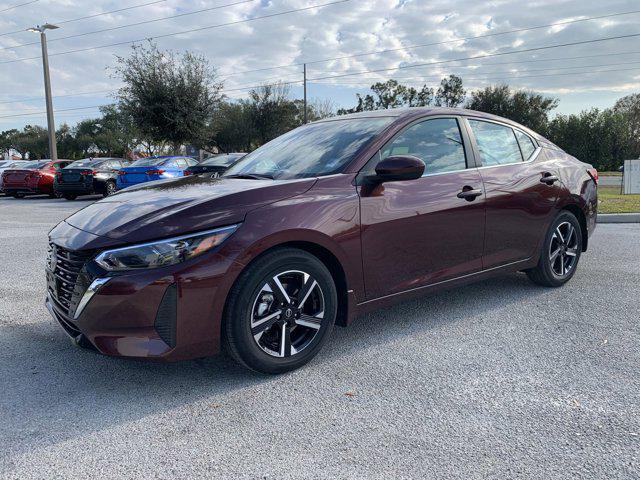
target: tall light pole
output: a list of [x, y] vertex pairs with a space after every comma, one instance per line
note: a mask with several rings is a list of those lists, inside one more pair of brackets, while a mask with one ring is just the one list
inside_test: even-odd
[[58, 26], [47, 23], [40, 25], [27, 29], [28, 31], [40, 34], [42, 50], [44, 77], [46, 104], [49, 144], [49, 148], [50, 158], [55, 161], [57, 158], [57, 149], [55, 131], [55, 125], [53, 112], [51, 88], [48, 58], [47, 43], [45, 31], [48, 30], [58, 29]]

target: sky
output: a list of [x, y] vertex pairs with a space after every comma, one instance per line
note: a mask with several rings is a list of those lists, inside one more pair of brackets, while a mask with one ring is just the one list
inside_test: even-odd
[[[628, 36], [640, 33], [640, 3], [636, 0], [528, 0], [213, 0], [0, 0], [0, 131], [32, 124], [46, 125], [41, 49], [38, 35], [25, 31], [27, 27], [47, 22], [60, 24], [60, 28], [47, 33], [56, 124], [74, 124], [84, 118], [97, 117], [97, 106], [113, 102], [112, 93], [121, 85], [113, 69], [117, 55], [127, 56], [133, 42], [153, 37], [160, 49], [203, 54], [214, 68], [228, 98], [242, 98], [254, 86], [279, 81], [291, 82], [291, 97], [302, 97], [302, 63], [308, 63], [308, 99], [331, 100], [336, 107], [350, 107], [356, 103], [356, 93], [366, 93], [372, 83], [394, 78], [413, 86], [437, 86], [441, 78], [453, 73], [462, 77], [467, 92], [500, 82], [559, 98], [557, 113], [576, 113], [584, 109], [611, 107], [619, 97], [640, 91], [640, 36]], [[573, 45], [568, 44], [624, 36], [620, 38]]]

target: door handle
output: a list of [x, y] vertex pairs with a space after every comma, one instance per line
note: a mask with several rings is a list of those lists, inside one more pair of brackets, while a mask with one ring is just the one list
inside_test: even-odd
[[474, 189], [470, 187], [466, 186], [465, 186], [462, 191], [457, 194], [457, 198], [464, 199], [468, 201], [472, 201], [477, 197], [482, 195], [482, 190], [478, 189]]
[[552, 185], [557, 181], [560, 179], [557, 176], [549, 174], [542, 174], [544, 175], [540, 178], [540, 182], [548, 185]]

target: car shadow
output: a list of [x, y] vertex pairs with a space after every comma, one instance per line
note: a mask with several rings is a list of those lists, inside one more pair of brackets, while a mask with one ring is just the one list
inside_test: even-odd
[[296, 385], [295, 378], [332, 375], [335, 365], [346, 361], [363, 349], [380, 348], [409, 336], [428, 333], [436, 335], [439, 328], [452, 323], [465, 323], [472, 313], [475, 321], [509, 304], [545, 294], [548, 290], [532, 285], [522, 273], [503, 277], [405, 302], [358, 318], [347, 328], [335, 328], [330, 340], [318, 357], [306, 367], [282, 376], [266, 376], [251, 372], [239, 366], [226, 355], [171, 364], [145, 361], [110, 358], [72, 346], [53, 322], [44, 325], [45, 314], [30, 324], [0, 324], [0, 373], [2, 388], [0, 395], [0, 412], [13, 420], [0, 422], [0, 436], [3, 440], [3, 456], [9, 459], [39, 447], [57, 444], [71, 438], [201, 402], [208, 404], [224, 404], [233, 400], [234, 393], [258, 384], [276, 382]]

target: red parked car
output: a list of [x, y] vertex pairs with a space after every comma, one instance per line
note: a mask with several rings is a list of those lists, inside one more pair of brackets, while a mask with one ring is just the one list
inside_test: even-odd
[[40, 160], [26, 163], [18, 168], [9, 169], [4, 171], [2, 175], [2, 187], [5, 194], [10, 195], [16, 198], [22, 198], [29, 194], [47, 194], [53, 198], [57, 196], [54, 190], [54, 180], [57, 172], [73, 162], [69, 160], [60, 160], [56, 161], [46, 160]]
[[313, 358], [325, 343], [334, 324], [347, 325], [356, 315], [419, 295], [507, 273], [523, 271], [537, 284], [557, 288], [570, 280], [596, 226], [597, 172], [533, 131], [503, 118], [461, 109], [421, 108], [359, 113], [320, 121], [293, 130], [244, 157], [219, 179], [193, 176], [133, 187], [75, 213], [50, 232], [47, 305], [51, 313], [77, 342], [108, 355], [176, 360], [216, 354], [224, 342], [241, 363], [260, 372], [278, 373], [296, 368]]

